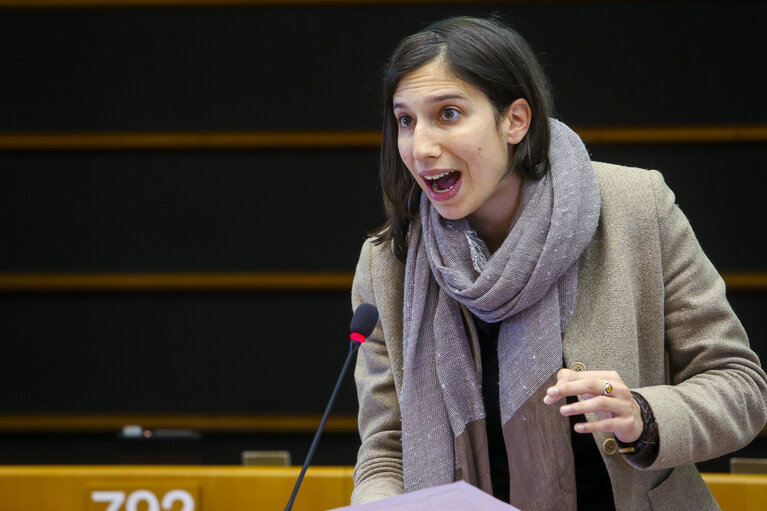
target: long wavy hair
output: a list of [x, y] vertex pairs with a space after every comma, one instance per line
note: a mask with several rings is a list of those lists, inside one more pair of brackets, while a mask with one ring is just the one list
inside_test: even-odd
[[388, 61], [383, 81], [384, 112], [379, 167], [379, 174], [387, 220], [383, 225], [371, 234], [376, 244], [391, 243], [396, 257], [405, 262], [410, 223], [417, 218], [421, 190], [402, 161], [398, 149], [398, 127], [393, 110], [393, 96], [401, 79], [407, 74], [436, 59], [442, 59], [452, 73], [483, 92], [493, 107], [499, 123], [513, 101], [520, 98], [526, 99], [532, 111], [532, 120], [526, 137], [515, 146], [509, 168], [504, 177], [515, 171], [524, 179], [539, 179], [548, 173], [549, 119], [553, 112], [553, 105], [548, 81], [533, 51], [519, 34], [498, 20], [467, 17], [453, 17], [435, 23], [401, 41]]

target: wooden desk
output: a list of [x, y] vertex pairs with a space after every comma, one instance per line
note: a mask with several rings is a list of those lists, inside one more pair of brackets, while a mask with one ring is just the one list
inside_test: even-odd
[[[242, 509], [256, 511], [283, 511], [299, 472], [300, 467], [137, 466], [0, 466], [0, 511], [234, 511]], [[293, 509], [297, 511], [318, 511], [348, 505], [352, 489], [352, 467], [315, 467], [308, 470]], [[110, 504], [120, 500], [122, 504]]]
[[[0, 511], [234, 511], [242, 509], [257, 511], [283, 511], [299, 472], [300, 467], [174, 466], [0, 466]], [[294, 506], [294, 511], [318, 511], [348, 505], [352, 489], [352, 467], [314, 467], [309, 469]], [[711, 473], [702, 475], [723, 511], [762, 511], [767, 508], [767, 475], [718, 474]], [[110, 504], [121, 500], [120, 504]]]
[[709, 488], [723, 511], [764, 511], [767, 507], [767, 475], [756, 475], [717, 473], [707, 473], [702, 475]]

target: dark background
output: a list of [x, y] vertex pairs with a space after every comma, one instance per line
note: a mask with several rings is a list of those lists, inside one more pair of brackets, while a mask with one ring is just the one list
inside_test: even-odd
[[[764, 90], [765, 3], [751, 1], [603, 2], [398, 4], [354, 2], [347, 4], [264, 6], [0, 9], [0, 133], [97, 133], [372, 130], [380, 125], [379, 79], [383, 63], [398, 40], [434, 20], [453, 14], [503, 14], [535, 47], [553, 83], [559, 118], [574, 127], [767, 124]], [[376, 178], [377, 149], [0, 151], [0, 272], [208, 272], [353, 271], [364, 234], [383, 221]], [[321, 414], [344, 357], [350, 308], [348, 292], [333, 291], [0, 293], [0, 414], [39, 413], [154, 414]], [[593, 159], [658, 169], [664, 173], [711, 259], [721, 271], [767, 271], [764, 203], [765, 143], [589, 144]], [[115, 433], [17, 432], [0, 433], [0, 463], [113, 463], [121, 460]], [[300, 463], [312, 436], [288, 431], [274, 434], [203, 434], [200, 462], [237, 463], [242, 449], [290, 449]], [[767, 356], [767, 332], [762, 324], [767, 292], [731, 291], [730, 298], [759, 354]], [[327, 435], [316, 460], [322, 464], [352, 464], [358, 440], [355, 433]], [[356, 413], [354, 386], [349, 378], [335, 410], [340, 414]], [[703, 467], [727, 470], [724, 463]]]

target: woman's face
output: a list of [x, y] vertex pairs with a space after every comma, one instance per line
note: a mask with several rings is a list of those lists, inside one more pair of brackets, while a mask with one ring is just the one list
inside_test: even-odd
[[405, 75], [400, 81], [393, 97], [394, 114], [399, 127], [398, 146], [401, 159], [439, 214], [448, 220], [468, 217], [474, 226], [500, 216], [511, 218], [513, 211], [507, 212], [505, 206], [510, 202], [508, 194], [519, 189], [519, 178], [504, 179], [511, 156], [510, 134], [514, 120], [505, 114], [498, 123], [493, 106], [482, 91], [455, 76], [437, 59]]

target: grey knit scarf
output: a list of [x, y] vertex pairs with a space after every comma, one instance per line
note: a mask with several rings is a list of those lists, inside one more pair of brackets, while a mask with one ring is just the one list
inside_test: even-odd
[[485, 322], [501, 322], [498, 344], [502, 424], [506, 422], [562, 365], [562, 337], [574, 307], [577, 283], [577, 261], [596, 231], [600, 208], [599, 188], [587, 153], [579, 137], [564, 124], [551, 119], [550, 172], [542, 180], [524, 180], [517, 218], [501, 247], [485, 261], [479, 252], [487, 252], [465, 219], [452, 221], [441, 218], [422, 193], [420, 207], [420, 221], [412, 224], [405, 272], [403, 342], [403, 386], [401, 396], [404, 485], [407, 491], [453, 482], [458, 466], [454, 443], [468, 423], [485, 417], [479, 377], [462, 316], [461, 305]]

